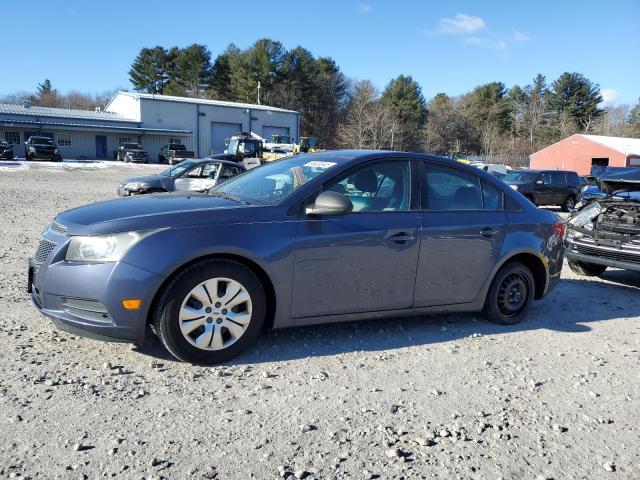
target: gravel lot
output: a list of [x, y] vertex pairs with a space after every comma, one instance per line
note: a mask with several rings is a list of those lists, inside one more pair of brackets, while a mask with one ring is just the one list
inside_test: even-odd
[[174, 362], [157, 342], [139, 349], [126, 344], [101, 343], [60, 332], [33, 308], [25, 291], [26, 259], [34, 252], [41, 229], [61, 210], [114, 196], [116, 183], [125, 177], [158, 170], [158, 166], [90, 164], [34, 164], [0, 164], [0, 344], [0, 478], [290, 478], [603, 479], [640, 478], [640, 274], [614, 270], [595, 280], [578, 278], [565, 268], [562, 282], [547, 298], [537, 303], [526, 322], [511, 328], [488, 324], [473, 314], [330, 325], [266, 333], [253, 351], [224, 366], [204, 369]]

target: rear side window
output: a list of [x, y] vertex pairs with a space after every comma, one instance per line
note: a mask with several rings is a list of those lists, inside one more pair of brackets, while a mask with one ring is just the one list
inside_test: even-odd
[[503, 210], [503, 192], [499, 188], [495, 187], [482, 179], [481, 186], [482, 184], [483, 209], [488, 210]]
[[566, 174], [567, 182], [570, 186], [572, 186], [576, 187], [581, 185], [581, 181], [579, 176], [575, 173], [571, 172]]
[[430, 210], [481, 210], [483, 207], [483, 196], [479, 178], [475, 175], [453, 168], [439, 166], [430, 164], [426, 164], [426, 196], [427, 208]]
[[551, 172], [551, 184], [554, 185], [566, 185], [565, 174], [562, 172]]

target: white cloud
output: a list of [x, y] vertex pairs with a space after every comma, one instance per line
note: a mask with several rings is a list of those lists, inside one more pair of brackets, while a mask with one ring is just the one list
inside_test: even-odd
[[464, 43], [468, 45], [491, 49], [499, 51], [503, 51], [507, 49], [508, 45], [504, 40], [494, 40], [486, 38], [478, 37], [469, 37], [464, 39]]
[[367, 4], [360, 4], [358, 7], [361, 12], [364, 13], [370, 13], [373, 9], [373, 7], [371, 5]]
[[482, 18], [459, 13], [455, 17], [451, 18], [447, 17], [440, 19], [438, 23], [438, 31], [442, 33], [463, 34], [472, 33], [485, 28], [486, 24]]
[[516, 30], [513, 35], [514, 40], [518, 42], [526, 42], [531, 40], [530, 36], [522, 32]]
[[603, 99], [601, 103], [604, 106], [610, 106], [616, 103], [620, 100], [620, 95], [615, 89], [605, 88], [606, 89], [601, 89], [600, 93]]

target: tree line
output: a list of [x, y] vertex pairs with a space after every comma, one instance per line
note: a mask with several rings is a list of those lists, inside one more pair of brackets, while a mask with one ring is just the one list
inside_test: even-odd
[[380, 148], [403, 150], [420, 150], [443, 154], [454, 152], [473, 154], [523, 157], [573, 133], [588, 133], [618, 136], [640, 136], [640, 105], [601, 108], [602, 96], [598, 85], [580, 73], [565, 72], [551, 83], [540, 73], [528, 85], [507, 87], [500, 81], [479, 85], [470, 92], [453, 97], [441, 92], [427, 102], [420, 86], [411, 76], [401, 75], [391, 80], [381, 93], [369, 80], [356, 81], [346, 77], [333, 59], [326, 57], [317, 57], [301, 46], [287, 51], [279, 41], [260, 39], [244, 51], [232, 43], [214, 59], [205, 45], [194, 44], [182, 49], [161, 47], [143, 48], [134, 61], [129, 72], [131, 82], [136, 90], [152, 93], [177, 95], [253, 103], [260, 102], [272, 106], [296, 110], [301, 113], [301, 128], [304, 134], [318, 137], [323, 147]]
[[[288, 50], [280, 42], [264, 38], [243, 50], [232, 44], [214, 58], [206, 45], [193, 44], [183, 48], [158, 46], [140, 49], [128, 73], [134, 89], [141, 92], [250, 103], [258, 103], [299, 111], [301, 115], [301, 130], [303, 134], [317, 137], [324, 148], [371, 148], [424, 151], [440, 154], [484, 155], [516, 158], [525, 156], [574, 133], [640, 137], [640, 102], [634, 106], [603, 106], [599, 85], [578, 72], [566, 72], [550, 82], [540, 73], [527, 85], [509, 87], [498, 81], [477, 86], [470, 92], [456, 96], [439, 93], [430, 99], [426, 99], [418, 82], [408, 75], [398, 75], [380, 91], [368, 80], [354, 80], [347, 77], [331, 57], [317, 57], [301, 46]], [[46, 79], [29, 98], [35, 105], [89, 108], [106, 104], [109, 95], [91, 95], [72, 92], [61, 96]]]

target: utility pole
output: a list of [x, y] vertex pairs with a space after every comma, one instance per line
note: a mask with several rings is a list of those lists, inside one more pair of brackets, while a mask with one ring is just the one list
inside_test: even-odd
[[258, 81], [257, 86], [257, 104], [260, 105], [260, 92], [261, 86], [260, 81]]

